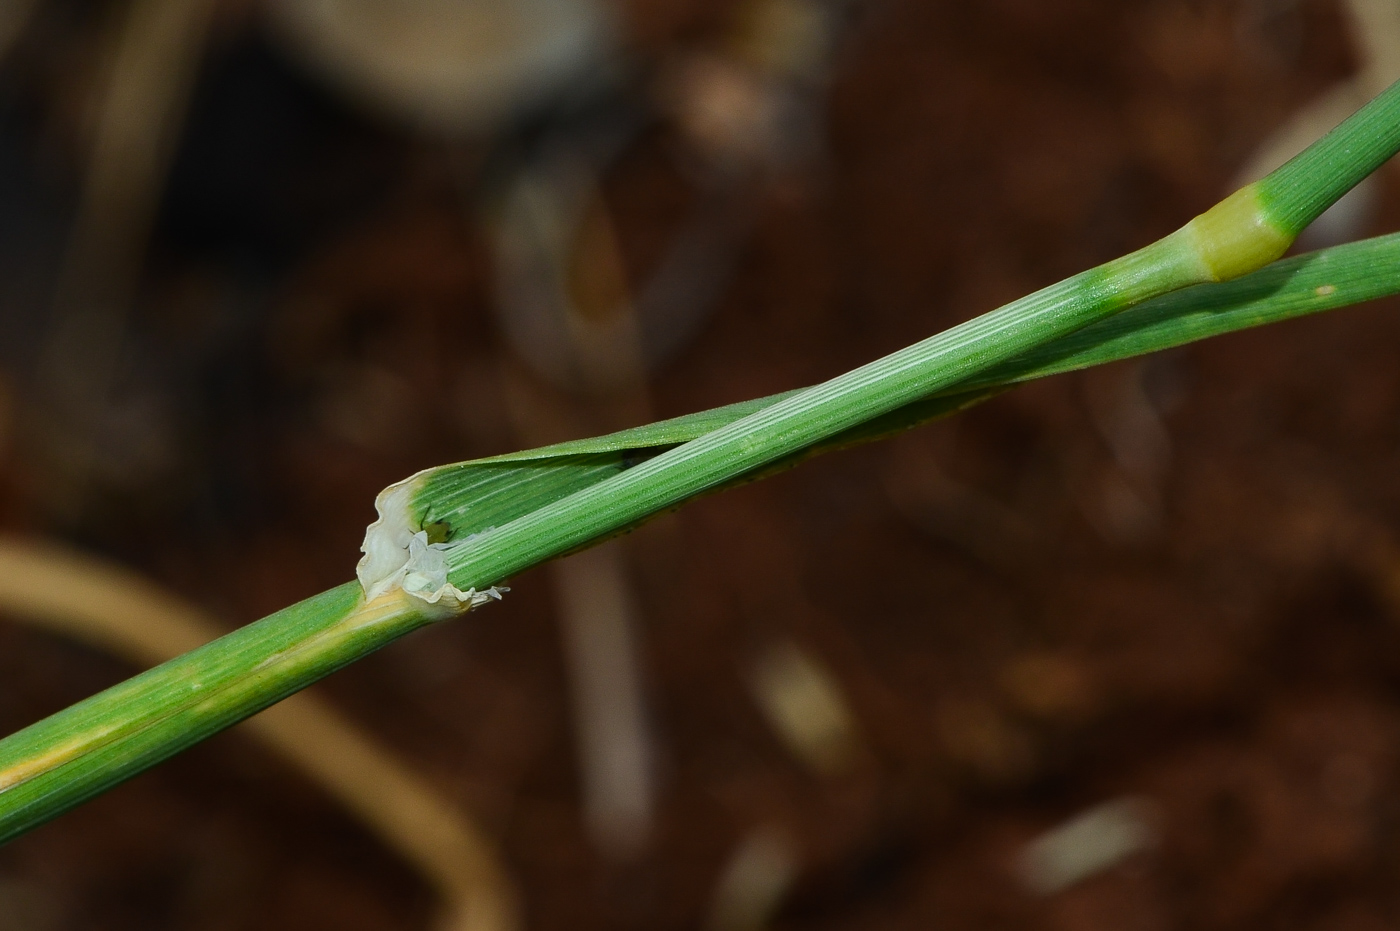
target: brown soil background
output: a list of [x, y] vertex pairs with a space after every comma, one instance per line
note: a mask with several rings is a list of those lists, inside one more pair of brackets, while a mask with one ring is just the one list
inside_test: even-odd
[[[642, 601], [645, 673], [659, 745], [658, 837], [640, 862], [610, 865], [583, 833], [563, 670], [548, 581], [539, 570], [516, 577], [505, 604], [404, 640], [327, 680], [324, 690], [498, 837], [524, 898], [531, 929], [696, 928], [727, 856], [755, 825], [777, 822], [799, 839], [803, 871], [773, 928], [1380, 929], [1400, 923], [1400, 492], [1400, 324], [1384, 301], [1022, 388], [953, 420], [692, 505], [627, 538]], [[652, 385], [656, 413], [669, 416], [817, 381], [1166, 233], [1219, 197], [1250, 150], [1299, 106], [1353, 69], [1340, 12], [1330, 3], [991, 0], [976, 4], [900, 0], [863, 15], [829, 93], [825, 157], [762, 191], [736, 274], [708, 328]], [[490, 262], [457, 192], [455, 154], [342, 116], [335, 146], [273, 165], [292, 249], [259, 297], [269, 309], [238, 343], [241, 376], [217, 390], [178, 504], [118, 499], [74, 535], [242, 623], [348, 578], [375, 491], [420, 467], [514, 448], [499, 374], [508, 354], [490, 315]], [[0, 915], [0, 928], [426, 928], [433, 898], [413, 874], [322, 795], [235, 729], [0, 850], [0, 886], [22, 890], [27, 923]], [[753, 651], [784, 635], [824, 659], [847, 692], [868, 750], [852, 774], [830, 781], [805, 771], [770, 734], [743, 685]], [[1151, 798], [1161, 823], [1158, 848], [1053, 898], [1020, 889], [1010, 866], [1023, 842], [1088, 806], [1123, 794]], [[9, 732], [136, 671], [73, 644], [0, 621], [0, 730]], [[639, 270], [687, 197], [659, 136], [636, 147], [608, 181], [627, 258]], [[199, 339], [165, 321], [224, 286], [218, 264], [183, 246], [193, 209], [165, 213], [147, 276], [150, 339], [159, 347]], [[319, 426], [324, 384], [365, 363], [394, 373], [412, 394], [368, 441], [352, 442]], [[724, 10], [636, 0], [636, 34], [649, 55], [705, 40]], [[1170, 447], [1145, 466], [1111, 447], [1119, 411], [1143, 396], [1160, 412]], [[22, 450], [9, 450], [4, 512], [9, 528], [46, 530]], [[345, 219], [315, 205], [346, 191], [371, 191]], [[1394, 178], [1386, 179], [1376, 233], [1400, 220]]]

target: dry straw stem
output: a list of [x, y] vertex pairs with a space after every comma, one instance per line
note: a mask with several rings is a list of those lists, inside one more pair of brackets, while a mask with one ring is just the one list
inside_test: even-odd
[[214, 0], [131, 0], [106, 37], [108, 63], [96, 89], [95, 131], [73, 227], [55, 288], [52, 333], [39, 358], [37, 390], [46, 409], [32, 424], [46, 454], [53, 504], [72, 515], [79, 511], [93, 475], [103, 466], [97, 434], [118, 369], [131, 302], [136, 288], [147, 239], [215, 12]]
[[956, 411], [1027, 378], [1146, 352], [1202, 337], [1400, 291], [1400, 239], [1388, 237], [1283, 262], [1242, 277], [1278, 258], [1301, 229], [1400, 148], [1400, 86], [1393, 86], [1297, 158], [1159, 241], [812, 388], [549, 449], [429, 470], [385, 490], [379, 500], [381, 517], [365, 539], [374, 567], [361, 578], [285, 609], [0, 740], [0, 841], [7, 840], [423, 625], [464, 613], [506, 576], [609, 537], [703, 493], [760, 476], [821, 451], [877, 437]]
[[[323, 787], [419, 871], [441, 898], [437, 926], [441, 931], [511, 931], [518, 927], [517, 896], [492, 844], [473, 823], [391, 751], [360, 730], [316, 694], [303, 691], [247, 720], [243, 725], [255, 737]], [[34, 539], [0, 538], [0, 612], [40, 629], [63, 635], [141, 666], [154, 665], [216, 639], [222, 633], [214, 621], [192, 605], [128, 571], [55, 545]]]

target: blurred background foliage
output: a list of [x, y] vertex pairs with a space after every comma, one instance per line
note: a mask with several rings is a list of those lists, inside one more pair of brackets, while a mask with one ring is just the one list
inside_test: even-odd
[[[377, 490], [419, 468], [607, 430], [812, 383], [1158, 237], [1314, 137], [1400, 72], [1400, 4], [1392, 0], [986, 0], [400, 0], [5, 0], [0, 18], [0, 526], [21, 555], [58, 540], [123, 565], [203, 611], [190, 622], [230, 628], [349, 578]], [[592, 928], [1285, 928], [1369, 931], [1400, 922], [1400, 495], [1400, 327], [1386, 302], [1024, 387], [949, 422], [690, 506], [619, 541], [514, 579], [505, 604], [398, 643], [319, 686], [362, 741], [280, 758], [239, 727], [0, 851], [0, 929], [447, 928], [449, 886], [324, 771], [399, 772], [483, 845], [477, 880], [519, 905], [473, 927]], [[58, 628], [0, 594], [0, 727], [9, 732], [133, 673], [158, 655], [139, 611]], [[1396, 228], [1400, 201], [1387, 168], [1317, 225], [1312, 246]], [[19, 557], [0, 564], [2, 594], [42, 576]]]

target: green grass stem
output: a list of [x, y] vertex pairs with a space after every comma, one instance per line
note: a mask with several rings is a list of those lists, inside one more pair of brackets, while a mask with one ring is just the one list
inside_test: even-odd
[[[817, 452], [888, 434], [975, 403], [1017, 381], [1103, 362], [1235, 329], [1400, 291], [1400, 240], [1393, 236], [1279, 263], [1242, 278], [1281, 254], [1298, 230], [1400, 146], [1400, 91], [1393, 87], [1307, 153], [1155, 243], [815, 387], [577, 444], [428, 471], [413, 479], [406, 521], [447, 538], [441, 552], [456, 587], [479, 589], [547, 559], [589, 544], [703, 493], [771, 471]], [[425, 603], [398, 589], [368, 601], [353, 582], [292, 606], [73, 706], [0, 741], [0, 842], [8, 840], [405, 634], [463, 609]]]

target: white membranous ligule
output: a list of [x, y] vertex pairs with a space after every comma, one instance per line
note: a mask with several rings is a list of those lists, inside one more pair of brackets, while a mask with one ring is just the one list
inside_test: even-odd
[[450, 543], [429, 543], [427, 532], [416, 528], [411, 505], [424, 477], [433, 470], [427, 470], [385, 488], [376, 498], [377, 519], [367, 527], [361, 550], [363, 555], [357, 566], [356, 573], [368, 601], [398, 589], [432, 605], [476, 607], [492, 600], [500, 600], [505, 587], [496, 585], [480, 591], [472, 587], [463, 592], [447, 580], [447, 566], [444, 553]]

